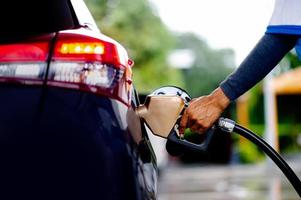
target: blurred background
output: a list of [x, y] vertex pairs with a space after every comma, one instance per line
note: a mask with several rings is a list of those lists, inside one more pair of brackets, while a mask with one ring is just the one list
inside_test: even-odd
[[[264, 33], [273, 8], [273, 0], [229, 0], [225, 1], [217, 0], [109, 0], [85, 0], [95, 19], [101, 31], [118, 41], [126, 47], [130, 56], [135, 62], [133, 69], [135, 85], [143, 102], [144, 97], [155, 89], [165, 85], [175, 85], [184, 89], [194, 98], [209, 93], [236, 68]], [[175, 199], [297, 199], [295, 192], [278, 170], [265, 156], [258, 148], [247, 141], [234, 135], [228, 138], [217, 138], [217, 151], [220, 156], [214, 163], [196, 155], [185, 155], [179, 158], [171, 157], [165, 152], [165, 140], [150, 135], [157, 156], [160, 173], [159, 179], [158, 198], [162, 200]], [[233, 119], [262, 136], [285, 158], [300, 175], [301, 151], [301, 110], [299, 104], [301, 100], [301, 72], [299, 67], [301, 63], [293, 49], [268, 76], [230, 106], [223, 115]]]

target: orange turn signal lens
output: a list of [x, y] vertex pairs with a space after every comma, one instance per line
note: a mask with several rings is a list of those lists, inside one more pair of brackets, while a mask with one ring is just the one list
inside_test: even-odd
[[104, 45], [101, 43], [62, 43], [62, 44], [59, 51], [60, 51], [61, 54], [98, 54], [100, 55], [105, 53]]

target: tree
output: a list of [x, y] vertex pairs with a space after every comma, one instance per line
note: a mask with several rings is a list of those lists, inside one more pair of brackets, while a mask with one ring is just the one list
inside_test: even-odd
[[190, 49], [195, 55], [195, 60], [192, 66], [192, 68], [185, 70], [185, 83], [188, 90], [190, 94], [194, 97], [202, 95], [206, 95], [216, 88], [219, 84], [234, 69], [234, 54], [233, 50], [229, 49], [225, 49], [215, 50], [210, 48], [205, 41], [201, 40], [198, 36], [190, 33], [178, 35], [178, 40], [177, 47], [180, 49]]
[[168, 54], [173, 47], [175, 39], [171, 32], [166, 27], [155, 13], [154, 9], [147, 0], [129, 0], [125, 1], [115, 0], [86, 0], [88, 7], [90, 8], [97, 23], [103, 33], [113, 38], [123, 44], [128, 51], [130, 56], [135, 62], [135, 66], [133, 67], [134, 75], [134, 82], [139, 91], [143, 93], [147, 93], [162, 85], [168, 85], [172, 84], [180, 86], [183, 86], [183, 79], [179, 70], [171, 68], [167, 63], [166, 58]]

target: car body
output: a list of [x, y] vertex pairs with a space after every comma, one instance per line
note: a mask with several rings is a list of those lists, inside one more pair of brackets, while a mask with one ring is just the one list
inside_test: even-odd
[[[98, 199], [115, 200], [156, 199], [157, 175], [156, 158], [144, 126], [135, 112], [135, 108], [139, 105], [139, 101], [137, 92], [132, 81], [132, 62], [128, 57], [126, 50], [119, 43], [104, 35], [100, 32], [87, 8], [82, 0], [44, 0], [19, 2], [13, 1], [2, 3], [0, 18], [5, 19], [0, 32], [0, 134], [0, 167], [1, 199]], [[16, 18], [11, 18], [12, 12]]]

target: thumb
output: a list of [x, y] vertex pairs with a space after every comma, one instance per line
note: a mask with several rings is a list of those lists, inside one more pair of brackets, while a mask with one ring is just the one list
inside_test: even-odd
[[179, 133], [180, 135], [184, 135], [184, 131], [187, 125], [188, 119], [187, 109], [186, 108], [181, 118], [181, 120], [179, 126]]

